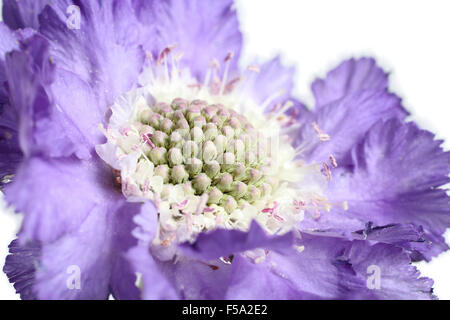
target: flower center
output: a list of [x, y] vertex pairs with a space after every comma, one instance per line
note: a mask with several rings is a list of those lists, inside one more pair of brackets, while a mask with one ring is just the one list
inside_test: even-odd
[[[159, 102], [151, 106], [144, 107], [139, 114], [139, 120], [131, 126], [122, 129], [122, 142], [131, 151], [140, 149], [142, 157], [138, 162], [136, 173], [135, 187], [125, 187], [126, 196], [137, 196], [156, 191], [150, 184], [153, 176], [165, 186], [182, 186], [185, 194], [200, 196], [205, 195], [205, 199], [196, 210], [197, 214], [215, 211], [210, 205], [221, 206], [229, 215], [237, 209], [242, 209], [269, 195], [277, 184], [277, 178], [266, 176], [268, 161], [267, 151], [270, 147], [270, 140], [259, 134], [244, 116], [219, 104], [209, 104], [203, 100], [188, 101], [177, 97], [171, 103]], [[165, 199], [167, 195], [160, 190], [159, 194]], [[188, 205], [183, 200], [178, 206]], [[166, 192], [173, 188], [168, 187]]]
[[112, 114], [106, 129], [101, 128], [108, 140], [106, 144], [97, 146], [97, 152], [115, 171], [116, 181], [129, 201], [152, 200], [158, 207], [160, 232], [159, 238], [162, 245], [169, 245], [173, 240], [182, 241], [194, 239], [197, 233], [221, 227], [231, 229], [247, 230], [254, 219], [270, 233], [278, 233], [290, 230], [302, 220], [305, 210], [309, 208], [316, 209], [328, 206], [321, 195], [322, 185], [325, 180], [318, 165], [306, 165], [298, 159], [298, 152], [282, 134], [282, 127], [287, 123], [283, 113], [291, 105], [279, 106], [270, 114], [263, 114], [264, 107], [258, 106], [226, 81], [226, 71], [223, 79], [216, 78], [210, 83], [211, 74], [207, 75], [203, 84], [191, 84], [196, 80], [179, 71], [174, 61], [171, 72], [165, 55], [161, 54], [154, 65], [143, 72], [142, 77], [145, 81], [142, 88], [131, 91], [119, 98], [112, 107]]

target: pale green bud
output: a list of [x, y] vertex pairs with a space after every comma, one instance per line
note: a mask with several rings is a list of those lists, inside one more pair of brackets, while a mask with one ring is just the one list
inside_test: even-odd
[[203, 150], [203, 159], [205, 162], [208, 161], [214, 160], [217, 156], [217, 152], [215, 144], [211, 141], [207, 141], [204, 143]]
[[159, 164], [165, 164], [167, 159], [166, 158], [166, 154], [167, 152], [165, 148], [161, 147], [157, 147], [152, 149], [151, 149], [149, 153], [150, 160], [156, 165]]
[[183, 119], [178, 120], [176, 124], [176, 128], [181, 129], [189, 129], [189, 124], [185, 118], [181, 118]]
[[189, 140], [191, 141], [186, 141], [186, 142], [183, 146], [182, 153], [183, 151], [183, 155], [186, 159], [190, 158], [194, 158], [197, 157], [199, 151], [197, 143], [193, 142], [195, 141]]
[[144, 123], [148, 123], [150, 121], [150, 117], [151, 117], [153, 113], [152, 110], [148, 109], [146, 109], [141, 112], [139, 117], [142, 122]]
[[230, 170], [234, 167], [235, 161], [235, 156], [234, 154], [230, 152], [227, 152], [223, 154], [223, 158], [222, 161], [223, 161], [222, 165], [222, 169], [226, 171]]
[[169, 181], [169, 174], [170, 170], [168, 166], [166, 165], [158, 165], [154, 170], [154, 174], [163, 178], [163, 182], [166, 183], [170, 182]]
[[215, 143], [216, 147], [218, 153], [222, 153], [224, 152], [227, 145], [227, 138], [223, 135], [218, 135], [214, 140], [214, 145]]
[[227, 192], [231, 190], [231, 186], [233, 181], [233, 177], [228, 173], [224, 173], [222, 176], [217, 179], [216, 178], [217, 183], [216, 186], [223, 192]]
[[173, 166], [179, 165], [183, 163], [183, 158], [181, 150], [178, 148], [171, 148], [168, 153], [168, 160], [170, 165]]
[[234, 137], [234, 131], [232, 127], [230, 126], [224, 126], [222, 129], [222, 134], [226, 137], [228, 141], [232, 140]]
[[178, 165], [174, 167], [173, 167], [171, 171], [171, 179], [174, 184], [177, 184], [185, 182], [188, 178], [189, 176], [185, 169], [184, 165]]
[[207, 175], [211, 178], [214, 178], [220, 171], [220, 166], [218, 162], [214, 160], [213, 161], [209, 161], [204, 164], [204, 170]]
[[158, 147], [164, 147], [167, 141], [168, 141], [168, 137], [167, 134], [161, 131], [156, 131], [151, 138], [152, 142]]
[[262, 176], [262, 172], [259, 170], [252, 168], [249, 171], [249, 183], [254, 183], [258, 182], [261, 178]]
[[153, 128], [147, 125], [142, 125], [139, 129], [140, 136], [141, 135], [153, 135], [155, 131]]
[[214, 187], [213, 187], [209, 193], [208, 202], [206, 203], [211, 204], [215, 204], [219, 203], [223, 196], [223, 194], [218, 188]]
[[205, 140], [207, 141], [211, 140], [212, 141], [216, 138], [218, 134], [218, 130], [216, 125], [212, 123], [207, 123], [206, 126], [204, 134]]
[[266, 183], [262, 183], [260, 187], [261, 192], [261, 196], [264, 197], [270, 195], [272, 191], [272, 187], [268, 184]]
[[245, 176], [246, 170], [246, 166], [241, 163], [240, 163], [236, 165], [233, 171], [233, 175], [234, 179], [239, 180], [243, 180]]
[[236, 181], [232, 183], [232, 188], [231, 195], [233, 195], [235, 199], [239, 199], [243, 197], [247, 192], [247, 186], [245, 183], [238, 181]]
[[152, 113], [149, 118], [147, 122], [148, 122], [148, 124], [154, 128], [159, 128], [160, 122], [162, 120], [162, 116], [156, 113]]
[[203, 165], [202, 161], [196, 158], [189, 158], [186, 162], [186, 166], [185, 164], [186, 170], [190, 173], [188, 174], [192, 177], [200, 173]]
[[209, 187], [211, 183], [211, 179], [204, 173], [201, 173], [195, 177], [193, 181], [192, 186], [196, 191], [197, 194], [201, 194], [205, 192], [208, 187]]
[[170, 119], [166, 118], [162, 120], [160, 125], [160, 129], [164, 132], [168, 134], [170, 134], [174, 125], [172, 121]]
[[228, 195], [225, 195], [220, 201], [220, 205], [223, 206], [227, 213], [232, 213], [238, 206], [237, 201], [232, 197]]
[[190, 132], [191, 136], [191, 140], [198, 144], [202, 142], [204, 138], [202, 129], [199, 127], [193, 127]]
[[248, 188], [247, 192], [245, 196], [245, 199], [251, 202], [259, 200], [261, 197], [261, 191], [255, 186], [253, 185], [249, 185]]
[[178, 147], [178, 148], [182, 146], [183, 138], [180, 134], [179, 132], [175, 131], [176, 132], [172, 132], [172, 134], [170, 136], [170, 146], [173, 147]]

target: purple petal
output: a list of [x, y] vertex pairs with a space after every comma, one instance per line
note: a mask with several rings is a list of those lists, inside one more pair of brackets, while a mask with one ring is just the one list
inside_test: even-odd
[[[418, 270], [412, 265], [409, 256], [400, 248], [381, 243], [372, 246], [366, 242], [360, 241], [355, 241], [346, 253], [340, 258], [350, 264], [355, 274], [347, 279], [348, 291], [344, 298], [359, 299], [380, 299], [387, 300], [410, 299], [433, 299], [432, 290], [433, 281], [428, 278], [421, 278]], [[380, 279], [374, 279], [377, 275]]]
[[299, 299], [303, 296], [299, 291], [293, 288], [292, 284], [281, 276], [276, 274], [270, 270], [263, 264], [255, 264], [240, 255], [236, 255], [233, 260], [232, 266], [230, 283], [226, 295], [226, 299], [235, 300], [288, 300]]
[[[308, 159], [321, 162], [327, 160], [330, 154], [334, 155], [340, 165], [347, 164], [349, 160], [349, 150], [362, 139], [367, 131], [377, 122], [381, 119], [385, 119], [396, 118], [403, 119], [407, 114], [401, 105], [399, 98], [394, 95], [379, 91], [368, 90], [349, 95], [342, 99], [324, 106], [313, 113], [309, 119], [310, 123], [306, 123], [300, 130], [298, 139], [305, 149], [303, 156]], [[323, 133], [330, 135], [330, 140], [323, 142], [319, 140], [317, 132], [313, 126], [314, 121]]]
[[136, 11], [140, 21], [147, 31], [144, 35], [144, 47], [155, 55], [159, 54], [163, 49], [170, 45], [177, 44], [177, 51], [182, 52], [181, 66], [187, 66], [191, 71], [192, 75], [202, 80], [213, 59], [217, 59], [222, 66], [221, 72], [224, 72], [223, 62], [229, 52], [233, 52], [234, 56], [230, 66], [231, 71], [236, 70], [242, 44], [242, 36], [239, 30], [238, 20], [231, 0], [219, 0], [206, 3], [200, 0], [162, 1], [150, 1], [138, 0], [133, 2]]
[[388, 83], [388, 74], [384, 72], [381, 68], [377, 66], [375, 60], [371, 58], [363, 58], [359, 59], [350, 59], [343, 62], [337, 67], [329, 72], [325, 79], [317, 79], [312, 85], [312, 89], [316, 102], [316, 107], [320, 107], [345, 97], [350, 94], [369, 89], [383, 91], [387, 89]]
[[180, 245], [180, 249], [188, 255], [192, 257], [206, 261], [212, 260], [221, 257], [227, 257], [232, 254], [254, 249], [261, 248], [269, 250], [278, 250], [290, 247], [293, 243], [293, 235], [290, 233], [280, 236], [268, 236], [265, 232], [256, 222], [252, 222], [251, 226], [248, 232], [233, 230], [217, 229], [211, 232], [199, 234], [194, 243], [184, 243]]
[[295, 71], [295, 67], [284, 67], [279, 56], [278, 56], [258, 67], [260, 71], [249, 76], [245, 83], [246, 88], [248, 91], [249, 95], [253, 97], [255, 101], [265, 106], [265, 111], [270, 111], [275, 105], [277, 103], [286, 101], [290, 96], [293, 86], [293, 79]]
[[21, 246], [16, 238], [9, 246], [9, 250], [10, 254], [7, 256], [3, 270], [8, 277], [9, 281], [14, 284], [17, 293], [19, 293], [22, 299], [27, 300], [36, 299], [36, 294], [33, 289], [35, 274], [35, 269], [40, 257], [40, 245], [34, 242], [27, 243], [26, 245]]
[[[134, 274], [124, 261], [124, 253], [135, 243], [130, 234], [132, 225], [131, 221], [133, 214], [139, 210], [137, 204], [129, 204], [122, 200], [100, 203], [94, 208], [91, 213], [75, 232], [66, 235], [52, 243], [47, 244], [42, 247], [42, 254], [39, 267], [36, 272], [36, 278], [35, 289], [40, 299], [106, 299], [112, 289], [114, 297], [122, 298], [137, 298], [138, 292], [134, 286], [135, 280]], [[71, 282], [71, 275], [75, 275], [79, 270], [80, 284], [78, 289], [75, 282]]]
[[[0, 22], [0, 70], [2, 70], [3, 68], [3, 64], [5, 56], [6, 53], [15, 49], [17, 49], [18, 45], [18, 43], [16, 37], [15, 37], [13, 32], [2, 22]], [[4, 81], [4, 77], [0, 77], [0, 81]], [[0, 71], [0, 75], [2, 75], [1, 71]]]
[[[425, 278], [420, 278], [420, 274], [412, 265], [408, 254], [402, 248], [387, 244], [380, 243], [372, 245], [367, 241], [351, 241], [333, 237], [302, 234], [302, 244], [305, 249], [301, 252], [294, 252], [276, 253], [271, 256], [269, 262], [273, 267], [273, 271], [281, 275], [293, 285], [296, 290], [308, 294], [307, 298], [346, 299], [432, 299], [432, 280]], [[372, 269], [377, 267], [380, 272], [380, 288], [368, 286]]]
[[170, 282], [177, 291], [177, 298], [191, 300], [220, 300], [225, 299], [225, 295], [229, 284], [231, 273], [231, 266], [218, 261], [207, 263], [181, 256], [176, 262], [170, 261], [158, 263], [164, 275]]
[[[135, 285], [135, 276], [125, 258], [124, 253], [137, 242], [129, 234], [133, 226], [132, 221], [132, 216], [138, 209], [136, 204], [125, 204], [121, 202], [115, 202], [113, 206], [96, 208], [95, 212], [85, 220], [77, 232], [66, 235], [54, 242], [43, 246], [30, 243], [21, 246], [18, 240], [13, 241], [10, 246], [10, 254], [6, 260], [4, 271], [8, 276], [10, 281], [15, 283], [16, 289], [23, 299], [106, 299], [110, 291], [116, 299], [138, 299], [139, 292]], [[71, 283], [70, 277], [76, 269], [80, 271], [80, 288], [67, 286]]]
[[92, 150], [95, 145], [103, 142], [103, 136], [98, 128], [99, 124], [104, 123], [104, 113], [101, 112], [101, 108], [96, 96], [95, 91], [85, 82], [71, 72], [61, 69], [56, 69], [53, 82], [49, 88], [52, 92], [54, 103], [61, 117], [61, 124], [65, 132], [72, 140], [77, 141], [77, 145], [84, 145], [86, 149]]
[[149, 252], [149, 248], [142, 245], [138, 245], [130, 250], [127, 255], [128, 259], [132, 264], [134, 270], [142, 275], [142, 279], [141, 298], [147, 300], [157, 300], [176, 299], [180, 297], [173, 286], [162, 272], [154, 259]]
[[103, 113], [116, 98], [136, 86], [138, 76], [142, 69], [145, 55], [140, 45], [136, 18], [132, 13], [130, 5], [126, 2], [109, 1], [100, 3], [91, 1], [81, 1], [76, 4], [80, 7], [81, 17], [80, 29], [69, 29], [66, 24], [66, 14], [67, 4], [62, 1], [57, 1], [46, 7], [39, 16], [40, 31], [50, 42], [50, 53], [52, 60], [58, 67], [74, 73], [91, 86], [99, 94], [101, 112]]
[[368, 223], [365, 229], [355, 232], [355, 233], [363, 236], [364, 240], [375, 241], [391, 244], [395, 244], [406, 241], [419, 241], [423, 236], [423, 230], [417, 227], [412, 224], [394, 224], [378, 227], [373, 227], [372, 223]]
[[367, 240], [373, 242], [378, 242], [396, 245], [404, 249], [409, 253], [412, 260], [415, 261], [420, 261], [425, 259], [423, 252], [427, 252], [431, 248], [431, 244], [425, 240], [424, 229], [413, 224], [392, 224], [384, 226], [373, 227], [371, 222], [366, 224], [366, 228], [362, 230], [353, 233], [354, 238]]
[[17, 48], [18, 44], [16, 37], [13, 33], [4, 23], [0, 22], [0, 185], [3, 185], [3, 177], [13, 174], [15, 171], [22, 158], [22, 153], [19, 146], [18, 137], [18, 130], [17, 111], [9, 102], [9, 94], [6, 82], [5, 57], [6, 53]]
[[112, 294], [115, 299], [124, 299], [128, 300], [133, 299], [139, 299], [140, 295], [139, 289], [135, 286], [136, 280], [135, 272], [127, 256], [129, 250], [137, 245], [137, 240], [131, 235], [132, 231], [136, 226], [133, 220], [134, 216], [140, 212], [143, 206], [138, 203], [127, 203], [123, 200], [120, 200], [119, 204], [115, 204], [114, 207], [109, 207], [108, 215], [115, 215], [109, 218], [109, 223], [112, 229], [111, 242], [109, 267], [111, 268], [110, 277], [110, 289]]
[[156, 249], [151, 245], [157, 229], [158, 219], [157, 211], [152, 203], [147, 203], [143, 207], [140, 213], [134, 219], [138, 227], [133, 231], [133, 235], [138, 239], [138, 245], [130, 250], [128, 257], [133, 265], [135, 271], [142, 274], [142, 299], [223, 299], [225, 295], [230, 275], [230, 266], [217, 260], [210, 263], [196, 260], [178, 253], [176, 259], [170, 259], [166, 261], [159, 260], [155, 254]]
[[10, 279], [24, 298], [55, 299], [106, 299], [111, 292], [116, 299], [137, 299], [140, 293], [135, 285], [136, 277], [129, 264], [125, 259], [125, 252], [135, 245], [136, 241], [130, 234], [133, 227], [132, 218], [134, 213], [138, 212], [140, 205], [127, 203], [121, 199], [116, 201], [104, 202], [97, 205], [86, 219], [75, 232], [66, 234], [54, 242], [39, 246], [30, 244], [20, 245], [17, 241], [12, 243], [10, 247], [10, 254], [7, 259], [4, 269]]
[[22, 159], [22, 153], [19, 146], [17, 128], [16, 115], [15, 111], [10, 104], [0, 105], [0, 186], [8, 182], [10, 177], [16, 170]]
[[50, 62], [47, 49], [49, 43], [40, 36], [34, 36], [26, 41], [26, 51], [14, 51], [6, 57], [6, 72], [11, 102], [19, 117], [19, 140], [21, 149], [26, 156], [44, 153], [53, 157], [68, 156], [74, 153], [81, 158], [89, 158], [89, 150], [85, 143], [77, 143], [77, 136], [71, 137], [65, 129], [69, 128], [67, 116], [56, 107], [52, 100], [51, 94], [45, 87], [51, 83], [54, 76], [54, 67]]
[[13, 0], [4, 0], [2, 9], [3, 21], [12, 29], [18, 29], [28, 27], [32, 28], [37, 30], [39, 26], [38, 15], [42, 10], [50, 1], [48, 0], [23, 0], [19, 1]]
[[115, 191], [108, 193], [109, 188], [112, 188], [112, 176], [109, 171], [102, 168], [102, 164], [71, 159], [50, 160], [50, 159], [31, 158], [22, 163], [13, 182], [5, 187], [5, 197], [7, 202], [15, 206], [17, 210], [25, 213], [24, 219], [20, 235], [23, 240], [36, 239], [46, 242], [53, 241], [65, 233], [77, 230], [81, 224], [95, 207], [100, 203], [111, 197]]
[[348, 217], [359, 220], [362, 224], [371, 221], [376, 227], [393, 223], [414, 224], [418, 226], [423, 226], [426, 240], [433, 242], [432, 251], [427, 253], [428, 258], [448, 248], [442, 235], [450, 224], [450, 214], [449, 197], [441, 186], [449, 182], [450, 152], [444, 152], [440, 146], [442, 141], [434, 140], [434, 135], [429, 132], [420, 129], [413, 123], [403, 124], [397, 120], [391, 120], [387, 122], [380, 122], [369, 132], [364, 142], [357, 146], [353, 151], [354, 169], [350, 172], [342, 170], [340, 176], [332, 181], [329, 198], [334, 201], [348, 201], [348, 210], [344, 211], [335, 207], [330, 214], [335, 216], [337, 221], [340, 217]]
[[138, 227], [133, 231], [134, 237], [138, 239], [138, 244], [127, 253], [127, 257], [135, 271], [142, 274], [142, 291], [141, 295], [143, 299], [153, 300], [154, 299], [176, 299], [178, 295], [175, 289], [166, 277], [151, 254], [150, 249], [151, 244], [157, 230], [158, 218], [158, 213], [153, 203], [149, 202], [141, 207], [140, 214], [133, 218]]
[[341, 271], [336, 266], [336, 262], [342, 251], [348, 246], [348, 242], [346, 242], [337, 238], [314, 236], [302, 234], [302, 239], [300, 243], [304, 248], [301, 252], [292, 248], [287, 249], [283, 252], [271, 252], [268, 257], [267, 265], [270, 265], [273, 271], [291, 283], [294, 289], [302, 293], [302, 296], [307, 299], [313, 298], [332, 299], [340, 298], [341, 292]]
[[98, 125], [104, 122], [106, 104], [99, 100], [97, 88], [92, 87], [78, 75], [55, 64], [55, 58], [50, 59], [49, 46], [53, 45], [40, 36], [34, 36], [22, 42], [27, 52], [17, 51], [13, 52], [7, 59], [7, 67], [8, 83], [14, 108], [19, 112], [21, 121], [20, 130], [20, 141], [22, 149], [26, 155], [44, 153], [50, 157], [68, 156], [74, 153], [80, 158], [85, 159], [89, 158], [95, 144], [100, 143], [103, 139], [98, 129]]

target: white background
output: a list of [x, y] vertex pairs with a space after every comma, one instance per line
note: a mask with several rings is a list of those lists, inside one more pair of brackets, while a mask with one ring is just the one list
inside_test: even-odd
[[[296, 85], [295, 94], [311, 106], [313, 99], [308, 87], [316, 76], [324, 76], [328, 69], [337, 65], [342, 59], [354, 56], [372, 56], [377, 58], [382, 67], [391, 72], [390, 81], [390, 89], [402, 97], [404, 105], [413, 115], [412, 119], [419, 123], [421, 127], [436, 133], [438, 138], [446, 139], [445, 148], [450, 150], [450, 90], [449, 86], [450, 66], [450, 0], [381, 0], [373, 1], [351, 0], [316, 0], [312, 1], [276, 0], [238, 0], [237, 5], [245, 43], [243, 60], [249, 62], [256, 56], [269, 59], [278, 53], [282, 53], [284, 63], [297, 65]], [[421, 263], [419, 267], [423, 274], [435, 279], [435, 293], [442, 299], [450, 299], [450, 251], [427, 264]], [[0, 221], [0, 264], [3, 264], [7, 246], [12, 239], [19, 226], [19, 217], [1, 208]], [[2, 272], [0, 278], [0, 299], [18, 299], [18, 297]], [[447, 241], [450, 242], [450, 232], [447, 232]]]

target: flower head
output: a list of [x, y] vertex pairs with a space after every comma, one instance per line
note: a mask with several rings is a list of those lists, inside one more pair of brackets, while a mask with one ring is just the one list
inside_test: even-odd
[[[111, 108], [112, 114], [106, 128], [102, 128], [108, 143], [96, 146], [97, 154], [113, 168], [124, 196], [131, 201], [141, 201], [152, 200], [158, 208], [160, 228], [168, 239], [179, 241], [194, 240], [198, 233], [219, 228], [248, 230], [252, 220], [256, 220], [270, 233], [290, 231], [303, 217], [304, 209], [314, 204], [316, 210], [327, 205], [322, 195], [328, 170], [321, 175], [321, 165], [307, 164], [300, 158], [301, 150], [294, 147], [286, 134], [296, 122], [284, 113], [295, 106], [291, 101], [276, 104], [271, 112], [257, 112], [261, 105], [246, 95], [245, 86], [235, 88], [230, 86], [225, 73], [210, 84], [207, 80], [211, 75], [206, 72], [204, 84], [192, 85], [197, 80], [189, 76], [189, 69], [180, 69], [173, 57], [172, 48], [162, 50], [155, 63], [149, 61], [148, 69], [143, 72], [148, 77], [139, 89], [134, 89], [117, 99]], [[232, 57], [231, 53], [223, 60], [227, 71]], [[217, 64], [212, 64], [209, 71], [217, 69]]]
[[[279, 58], [241, 69], [237, 66], [242, 42], [232, 1], [112, 1], [78, 1], [80, 29], [66, 26], [67, 1], [51, 1], [30, 11], [30, 4], [4, 0], [5, 24], [0, 24], [3, 34], [0, 58], [0, 80], [6, 90], [0, 90], [1, 114], [0, 167], [6, 200], [25, 216], [17, 241], [12, 242], [4, 270], [24, 298], [82, 299], [87, 298], [159, 299], [165, 298], [214, 299], [432, 298], [432, 281], [421, 277], [410, 262], [429, 258], [447, 249], [442, 234], [450, 224], [448, 196], [440, 187], [449, 181], [450, 153], [444, 152], [432, 134], [404, 121], [407, 114], [398, 97], [388, 91], [387, 74], [370, 58], [347, 60], [311, 86], [317, 102], [312, 111], [291, 96], [293, 69], [282, 66]], [[381, 271], [373, 286], [367, 280], [369, 270]]]

